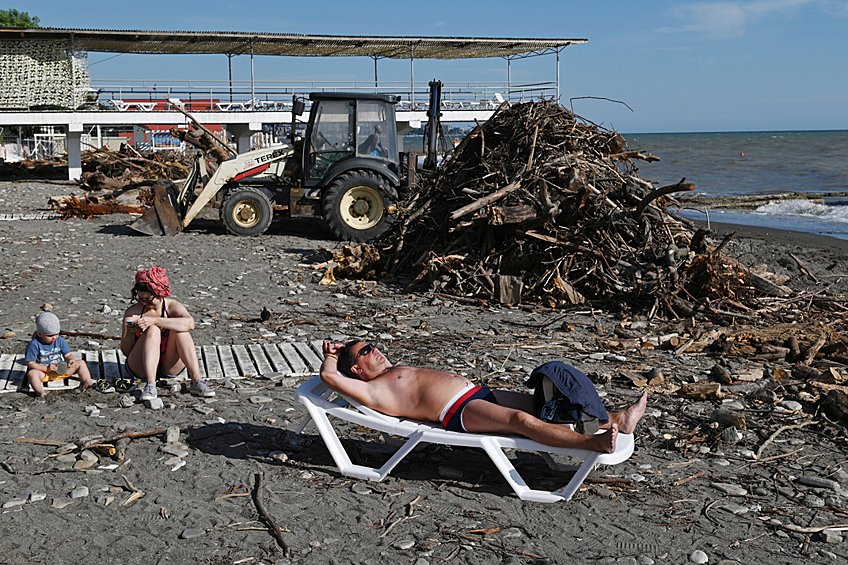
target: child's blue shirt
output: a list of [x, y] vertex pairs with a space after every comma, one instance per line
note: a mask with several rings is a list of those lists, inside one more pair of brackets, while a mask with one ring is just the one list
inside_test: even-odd
[[34, 361], [39, 364], [47, 366], [53, 363], [59, 363], [63, 361], [66, 354], [70, 353], [70, 349], [66, 341], [60, 335], [53, 344], [46, 344], [42, 342], [36, 333], [27, 347], [25, 359], [26, 362]]

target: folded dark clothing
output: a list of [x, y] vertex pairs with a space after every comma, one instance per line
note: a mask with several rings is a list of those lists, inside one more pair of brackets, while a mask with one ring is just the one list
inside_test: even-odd
[[549, 377], [557, 389], [568, 402], [557, 401], [558, 420], [579, 423], [587, 416], [595, 418], [602, 423], [609, 423], [609, 417], [602, 401], [593, 383], [587, 376], [577, 369], [560, 361], [552, 361], [544, 364], [533, 371], [527, 383], [528, 387], [536, 389], [537, 393], [534, 396], [534, 408], [539, 416], [545, 403], [557, 399], [547, 399], [540, 394], [543, 377]]

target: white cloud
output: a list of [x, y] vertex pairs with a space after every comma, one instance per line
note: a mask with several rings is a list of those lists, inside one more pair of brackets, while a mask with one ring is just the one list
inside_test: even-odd
[[819, 4], [829, 4], [820, 0], [760, 0], [752, 2], [729, 2], [695, 3], [675, 8], [674, 15], [688, 23], [678, 27], [667, 27], [660, 30], [667, 32], [690, 32], [701, 33], [717, 39], [742, 36], [750, 24], [777, 13], [791, 13], [805, 5], [814, 3]]

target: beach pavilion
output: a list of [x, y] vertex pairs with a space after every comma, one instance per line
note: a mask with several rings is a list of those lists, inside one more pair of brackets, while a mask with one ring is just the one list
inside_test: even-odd
[[[559, 99], [560, 53], [567, 46], [585, 43], [586, 39], [483, 38], [453, 37], [336, 36], [239, 32], [201, 32], [36, 28], [32, 29], [0, 29], [0, 53], [10, 63], [0, 75], [0, 126], [50, 126], [64, 129], [70, 180], [81, 176], [81, 147], [84, 137], [90, 140], [94, 131], [100, 132], [101, 126], [133, 126], [138, 127], [184, 125], [188, 119], [179, 109], [190, 111], [201, 123], [223, 125], [236, 139], [238, 152], [249, 149], [250, 138], [266, 124], [291, 123], [291, 97], [317, 90], [364, 90], [401, 95], [397, 114], [399, 134], [416, 129], [426, 118], [427, 83], [415, 83], [414, 68], [415, 59], [503, 58], [507, 63], [508, 81], [502, 85], [465, 83], [444, 85], [441, 109], [444, 122], [485, 121], [503, 100], [522, 101], [542, 97]], [[108, 84], [89, 80], [87, 61], [88, 52], [152, 54], [223, 54], [229, 57], [248, 54], [251, 58], [251, 79], [249, 85], [223, 81], [183, 81], [169, 86], [163, 81], [119, 80]], [[259, 55], [313, 57], [371, 57], [374, 61], [374, 80], [353, 85], [260, 83], [254, 79], [253, 57]], [[512, 84], [511, 61], [543, 55], [555, 55], [557, 80], [530, 84]], [[382, 59], [410, 60], [410, 83], [379, 83], [377, 62]], [[93, 92], [110, 106], [88, 104]]]

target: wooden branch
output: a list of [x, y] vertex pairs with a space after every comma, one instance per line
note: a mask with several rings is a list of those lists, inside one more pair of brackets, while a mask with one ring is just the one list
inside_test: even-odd
[[816, 424], [819, 422], [810, 420], [811, 421], [800, 423], [802, 424], [782, 426], [768, 438], [766, 440], [760, 447], [754, 457], [757, 460], [759, 460], [761, 455], [764, 450], [778, 435], [784, 431], [794, 429], [799, 429], [812, 424]]
[[637, 151], [627, 151], [619, 153], [611, 154], [607, 156], [610, 160], [635, 159], [639, 159], [643, 160], [647, 162], [653, 162], [662, 160], [659, 157], [651, 155], [645, 155]]
[[164, 428], [149, 430], [140, 432], [132, 431], [120, 433], [106, 438], [99, 437], [82, 444], [76, 442], [81, 449], [86, 449], [92, 445], [100, 443], [109, 443], [124, 438], [134, 438], [148, 437], [154, 435], [162, 434], [168, 431]]
[[450, 216], [450, 220], [455, 220], [487, 205], [498, 200], [521, 186], [520, 181], [514, 181], [497, 191], [477, 200], [474, 202], [452, 212]]
[[684, 176], [678, 183], [659, 188], [651, 192], [642, 199], [638, 205], [635, 212], [635, 217], [638, 221], [642, 216], [645, 209], [651, 202], [664, 195], [677, 192], [690, 191], [695, 190], [695, 185], [691, 183], [684, 183], [685, 179]]
[[70, 331], [61, 330], [60, 333], [64, 335], [73, 336], [90, 337], [94, 337], [104, 339], [117, 340], [121, 340], [120, 336], [113, 336], [102, 334], [90, 332], [86, 332]]
[[792, 253], [788, 253], [793, 259], [796, 263], [801, 271], [810, 278], [813, 282], [818, 283], [818, 279], [813, 275], [802, 261], [796, 256]]
[[175, 99], [168, 99], [172, 106], [172, 107], [187, 117], [200, 129], [209, 135], [219, 143], [234, 157], [238, 155], [236, 151], [218, 137], [210, 130], [200, 123], [190, 114], [179, 106]]
[[283, 551], [286, 558], [291, 556], [290, 548], [284, 540], [280, 529], [269, 516], [261, 502], [262, 483], [263, 477], [262, 473], [255, 474], [256, 481], [253, 493], [253, 501], [262, 521], [266, 524], [272, 535], [276, 540], [280, 547]]

